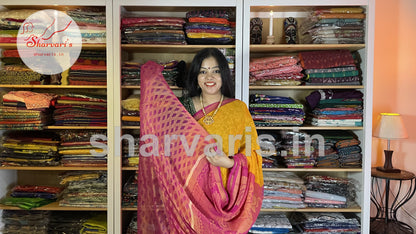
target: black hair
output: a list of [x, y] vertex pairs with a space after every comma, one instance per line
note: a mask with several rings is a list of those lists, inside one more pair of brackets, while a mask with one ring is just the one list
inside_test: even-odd
[[222, 81], [221, 92], [226, 97], [234, 98], [235, 96], [234, 88], [234, 84], [228, 64], [227, 60], [222, 52], [216, 48], [204, 48], [197, 53], [194, 57], [187, 74], [185, 89], [185, 95], [190, 97], [199, 96], [202, 91], [198, 84], [198, 76], [202, 63], [206, 58], [213, 57], [217, 62], [219, 66]]

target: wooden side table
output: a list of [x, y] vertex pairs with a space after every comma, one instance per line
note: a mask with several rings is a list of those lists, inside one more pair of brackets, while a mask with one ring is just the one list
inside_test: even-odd
[[[415, 182], [416, 181], [414, 173], [402, 170], [400, 173], [387, 173], [380, 171], [373, 167], [371, 173], [372, 178], [371, 197], [372, 203], [376, 206], [377, 212], [376, 216], [371, 218], [370, 225], [370, 233], [378, 234], [385, 233], [413, 233], [412, 227], [405, 223], [398, 220], [397, 217], [397, 213], [398, 209], [411, 199], [415, 193], [416, 189]], [[396, 181], [398, 188], [398, 190], [391, 195], [390, 185], [390, 181]]]

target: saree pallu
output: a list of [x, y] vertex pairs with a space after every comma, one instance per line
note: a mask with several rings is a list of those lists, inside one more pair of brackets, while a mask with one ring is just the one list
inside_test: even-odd
[[[161, 73], [163, 67], [154, 62], [150, 61], [142, 66], [141, 82], [142, 93], [140, 109], [141, 115], [141, 153], [138, 174], [138, 233], [247, 233], [259, 213], [263, 195], [263, 180], [261, 170], [261, 158], [254, 155], [247, 157], [241, 153], [234, 155], [234, 166], [228, 172], [227, 185], [224, 189], [222, 174], [220, 168], [212, 165], [206, 160], [204, 152], [205, 146], [213, 146], [214, 139], [208, 140], [209, 134], [186, 110], [173, 93], [165, 81]], [[178, 135], [186, 144], [180, 145], [179, 140], [172, 140], [169, 145], [164, 144], [166, 136]], [[220, 108], [215, 119], [225, 114], [232, 115], [227, 112], [221, 113], [230, 103]], [[229, 122], [228, 129], [235, 129]], [[256, 132], [253, 124], [252, 131]]]

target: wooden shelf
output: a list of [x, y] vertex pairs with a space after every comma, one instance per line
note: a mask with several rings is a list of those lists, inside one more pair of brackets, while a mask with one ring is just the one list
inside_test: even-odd
[[209, 47], [224, 48], [235, 48], [235, 45], [164, 45], [150, 44], [152, 45], [144, 44], [122, 44], [120, 49], [127, 51], [132, 51], [150, 53], [195, 53], [202, 49]]
[[[44, 206], [31, 209], [32, 210], [43, 210], [62, 211], [107, 211], [107, 208], [101, 208], [81, 207], [69, 207], [59, 206], [59, 204], [58, 202], [54, 202]], [[24, 210], [20, 208], [18, 207], [1, 205], [0, 203], [0, 210]]]
[[22, 170], [33, 171], [38, 171], [36, 170], [43, 171], [78, 171], [78, 170], [82, 171], [86, 170], [93, 171], [98, 171], [107, 170], [107, 167], [75, 167], [55, 166], [47, 166], [43, 167], [21, 166], [22, 167], [16, 166], [0, 166], [0, 170], [17, 170], [24, 171]]
[[[139, 84], [138, 86], [129, 86], [125, 85], [120, 87], [123, 89], [140, 89], [140, 88]], [[176, 86], [170, 86], [171, 90], [180, 90], [183, 88]]]
[[68, 129], [75, 130], [90, 129], [88, 130], [99, 129], [107, 129], [107, 127], [105, 126], [45, 126], [44, 129], [55, 130], [64, 130]]
[[134, 171], [138, 170], [138, 167], [122, 167], [122, 170], [127, 171]]
[[257, 130], [292, 130], [295, 128], [299, 129], [300, 130], [361, 130], [364, 128], [361, 126], [357, 127], [351, 126], [314, 126], [308, 125], [310, 126], [287, 126], [267, 127], [256, 127]]
[[[102, 50], [106, 49], [106, 44], [103, 43], [99, 44], [84, 44], [86, 43], [82, 44], [82, 49], [85, 50]], [[0, 48], [5, 49], [16, 49], [17, 47], [18, 46], [14, 43], [0, 43]]]
[[346, 208], [309, 208], [291, 209], [284, 208], [280, 209], [261, 209], [261, 212], [352, 212], [354, 213], [361, 212], [361, 208], [357, 206], [358, 207]]
[[356, 51], [365, 48], [365, 44], [273, 44], [275, 45], [260, 44], [254, 45], [256, 44], [250, 46], [250, 53], [264, 53], [287, 52], [298, 52], [303, 51], [324, 50], [328, 50], [347, 49], [351, 51]]
[[0, 88], [30, 88], [49, 89], [105, 89], [108, 87], [106, 86], [96, 86], [76, 85], [22, 85], [2, 84], [1, 86], [0, 84]]
[[140, 126], [122, 126], [122, 129], [140, 129]]
[[263, 171], [282, 172], [282, 171], [301, 172], [362, 172], [362, 168], [319, 168], [315, 167], [313, 168], [263, 168]]
[[304, 86], [306, 85], [299, 86], [258, 86], [252, 85], [254, 86], [249, 86], [249, 89], [252, 90], [282, 90], [289, 89], [294, 90], [298, 89], [305, 90], [327, 89], [362, 89], [365, 87], [361, 85], [351, 86], [345, 86], [337, 85], [339, 86], [334, 85], [328, 86]]

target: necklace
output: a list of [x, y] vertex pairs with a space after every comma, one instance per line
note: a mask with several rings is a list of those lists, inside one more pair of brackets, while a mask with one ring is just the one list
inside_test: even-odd
[[215, 116], [222, 104], [222, 102], [224, 97], [222, 94], [221, 97], [219, 104], [216, 109], [212, 115], [207, 115], [203, 103], [202, 99], [202, 95], [200, 95], [200, 103], [202, 107], [202, 110], [204, 115], [204, 119], [203, 121], [206, 125], [210, 125], [214, 123], [214, 121], [213, 117]]

